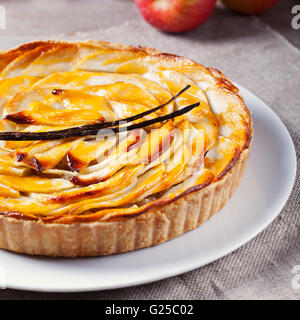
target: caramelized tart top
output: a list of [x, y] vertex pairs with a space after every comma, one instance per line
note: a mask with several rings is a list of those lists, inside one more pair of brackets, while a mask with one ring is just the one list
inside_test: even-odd
[[0, 131], [5, 132], [29, 132], [44, 132], [55, 131], [127, 118], [154, 108], [167, 102], [186, 86], [191, 86], [176, 99], [162, 108], [133, 123], [154, 119], [199, 102], [200, 106], [179, 117], [127, 132], [71, 137], [44, 141], [0, 141], [0, 213], [17, 218], [41, 220], [48, 222], [70, 223], [76, 221], [107, 220], [134, 216], [157, 206], [166, 204], [192, 191], [200, 189], [221, 179], [233, 166], [244, 149], [248, 148], [252, 135], [251, 118], [237, 88], [225, 78], [223, 74], [215, 69], [204, 67], [189, 59], [160, 52], [154, 49], [129, 47], [102, 42], [61, 42], [50, 41], [29, 43], [13, 50], [0, 53]]

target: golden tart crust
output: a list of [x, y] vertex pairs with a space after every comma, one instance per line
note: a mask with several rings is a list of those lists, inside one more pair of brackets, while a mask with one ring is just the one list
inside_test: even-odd
[[[94, 76], [96, 71], [103, 76], [112, 73], [142, 76], [162, 100], [157, 102], [165, 102], [170, 96], [162, 96], [166, 93], [153, 85], [152, 65], [163, 67], [153, 75], [164, 73], [164, 82], [179, 82], [174, 88], [173, 95], [182, 85], [190, 82], [189, 75], [197, 73], [193, 81], [198, 80], [207, 96], [201, 97], [201, 103], [209, 105], [212, 100], [217, 106], [217, 118], [219, 134], [215, 142], [208, 132], [204, 140], [206, 158], [203, 158], [203, 175], [193, 185], [187, 184], [185, 188], [171, 189], [174, 185], [168, 184], [166, 190], [159, 188], [153, 190], [166, 193], [156, 198], [140, 198], [140, 202], [109, 208], [104, 208], [76, 212], [78, 200], [86, 199], [87, 194], [82, 195], [82, 189], [101, 184], [104, 180], [95, 181], [85, 180], [84, 175], [80, 176], [81, 170], [89, 165], [77, 160], [76, 148], [81, 141], [65, 141], [54, 158], [59, 154], [60, 160], [67, 154], [67, 160], [72, 163], [74, 172], [79, 168], [79, 174], [71, 181], [81, 181], [75, 195], [71, 193], [66, 206], [70, 206], [70, 211], [62, 210], [55, 215], [57, 206], [51, 214], [37, 211], [19, 210], [16, 200], [5, 200], [11, 197], [17, 199], [25, 193], [27, 197], [29, 192], [23, 182], [28, 175], [19, 172], [23, 169], [35, 170], [37, 178], [45, 172], [56, 168], [57, 163], [49, 163], [50, 155], [46, 156], [40, 153], [28, 160], [31, 146], [14, 144], [15, 157], [21, 164], [16, 173], [0, 173], [0, 185], [3, 189], [4, 196], [0, 202], [0, 247], [12, 251], [38, 255], [71, 257], [84, 256], [106, 255], [129, 251], [158, 244], [176, 237], [199, 226], [222, 208], [235, 191], [243, 174], [249, 153], [252, 135], [252, 122], [247, 109], [238, 93], [238, 89], [218, 70], [201, 66], [188, 59], [162, 53], [156, 49], [128, 47], [122, 45], [103, 42], [65, 42], [50, 41], [31, 43], [0, 54], [0, 69], [2, 81], [23, 77], [26, 81], [25, 88], [21, 88], [15, 96], [8, 94], [8, 100], [1, 90], [0, 81], [0, 98], [4, 99], [3, 112], [2, 131], [8, 130], [7, 123], [21, 124], [21, 130], [43, 130], [57, 121], [57, 112], [45, 120], [34, 113], [22, 108], [22, 100], [40, 92], [46, 87], [55, 89], [53, 79], [59, 77], [61, 86], [67, 87], [69, 79], [80, 82], [87, 74]], [[71, 188], [65, 181], [61, 192], [55, 192], [45, 184], [49, 191], [46, 198], [31, 191], [33, 199], [43, 199], [46, 208], [49, 194], [53, 204], [66, 201], [66, 190]], [[77, 119], [60, 114], [63, 120], [71, 119], [70, 126], [85, 124], [94, 119], [95, 113], [83, 113]], [[215, 155], [214, 144], [223, 139], [227, 144], [222, 157], [229, 157], [227, 162], [219, 162], [220, 154]], [[9, 174], [15, 175], [22, 185], [19, 190], [12, 188]], [[53, 58], [54, 53], [56, 57], [67, 56], [62, 67]], [[215, 92], [211, 92], [202, 82], [212, 81]], [[226, 97], [229, 110], [224, 110], [219, 100]], [[191, 98], [182, 101], [180, 106], [195, 101]], [[42, 63], [49, 63], [49, 68], [43, 69], [38, 65]], [[101, 64], [101, 70], [95, 70], [95, 61]], [[103, 54], [108, 52], [110, 55], [103, 64]], [[183, 76], [177, 75], [179, 68], [183, 68]], [[67, 58], [73, 55], [77, 57], [75, 62]], [[55, 143], [48, 147], [47, 151], [57, 147]], [[154, 107], [149, 94], [149, 107]], [[105, 118], [110, 116], [106, 109]], [[72, 97], [78, 92], [71, 92]], [[24, 118], [31, 120], [24, 123]], [[35, 84], [42, 83], [43, 87]], [[167, 72], [170, 78], [166, 79]], [[180, 77], [177, 81], [174, 76]], [[74, 199], [75, 205], [71, 207]]]

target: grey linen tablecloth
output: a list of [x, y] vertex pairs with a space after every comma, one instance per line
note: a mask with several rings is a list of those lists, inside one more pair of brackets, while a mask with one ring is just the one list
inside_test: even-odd
[[[300, 156], [300, 30], [293, 30], [291, 23], [292, 17], [291, 8], [300, 1], [282, 1], [272, 10], [259, 17], [248, 17], [232, 14], [219, 5], [212, 17], [206, 24], [196, 30], [184, 35], [172, 35], [161, 33], [147, 25], [139, 15], [131, 0], [107, 0], [75, 1], [62, 0], [44, 1], [22, 0], [16, 1], [0, 1], [7, 7], [7, 30], [0, 31], [0, 49], [8, 48], [21, 42], [36, 39], [48, 38], [55, 34], [64, 39], [99, 39], [160, 48], [165, 51], [189, 57], [206, 66], [212, 66], [221, 70], [231, 79], [240, 83], [264, 100], [279, 116], [288, 128], [295, 144], [298, 161]], [[236, 251], [217, 261], [194, 271], [173, 278], [147, 285], [112, 291], [85, 293], [64, 294], [29, 292], [6, 289], [0, 291], [0, 299], [163, 299], [300, 299], [300, 285], [292, 272], [300, 265], [300, 183], [298, 162], [298, 171], [295, 185], [292, 193], [280, 216], [265, 230], [254, 239]]]

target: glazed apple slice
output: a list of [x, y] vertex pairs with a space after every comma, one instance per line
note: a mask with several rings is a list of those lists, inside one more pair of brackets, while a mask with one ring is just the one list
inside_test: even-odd
[[69, 127], [101, 122], [108, 120], [114, 119], [114, 115], [105, 97], [85, 93], [79, 90], [51, 90], [47, 88], [38, 88], [38, 87], [18, 95], [7, 104], [5, 108], [5, 119], [20, 124], [30, 124], [48, 126], [63, 126], [67, 123]]
[[99, 95], [104, 95], [109, 100], [120, 102], [135, 102], [152, 107], [159, 105], [159, 102], [151, 92], [144, 90], [138, 86], [133, 84], [122, 82], [118, 82], [106, 85], [96, 86], [90, 87], [86, 89], [89, 93], [93, 93]]
[[191, 189], [196, 190], [194, 191], [199, 190], [207, 185], [212, 182], [215, 178], [214, 174], [208, 169], [204, 168], [200, 168], [196, 173], [184, 181], [166, 191], [167, 192], [163, 195], [163, 199], [167, 198], [171, 199], [186, 192]]
[[[75, 188], [62, 192], [58, 192], [48, 195], [44, 195], [36, 193], [31, 195], [34, 199], [41, 202], [45, 204], [45, 207], [48, 203], [51, 206], [52, 203], [56, 203], [61, 205], [79, 201], [85, 204], [84, 200], [90, 199], [90, 201], [94, 202], [98, 202], [98, 200], [107, 195], [110, 197], [121, 189], [123, 193], [133, 182], [133, 177], [142, 169], [142, 165], [138, 166], [125, 168], [106, 181], [102, 182], [92, 185], [81, 188]], [[78, 203], [74, 205], [72, 204], [68, 207], [70, 208], [78, 206]]]
[[29, 145], [28, 147], [20, 149], [15, 150], [14, 155], [16, 161], [21, 164], [37, 170], [37, 171], [43, 170], [41, 166], [40, 170], [38, 170], [38, 164], [34, 160], [34, 156], [41, 153], [46, 152], [62, 144], [63, 142], [59, 140], [55, 140], [57, 141], [51, 141], [35, 142]]
[[6, 162], [2, 162], [0, 159], [0, 174], [16, 176], [23, 176], [29, 173], [30, 172], [29, 168], [23, 167], [14, 166], [10, 165]]
[[[134, 202], [139, 198], [151, 191], [156, 186], [160, 183], [164, 171], [163, 165], [159, 165], [159, 166], [150, 170], [136, 179], [131, 179], [139, 173], [143, 165], [134, 167], [135, 173], [130, 180], [129, 177], [125, 179], [127, 187], [124, 187], [124, 176], [120, 179], [118, 183], [120, 187], [114, 190], [114, 192], [106, 193], [104, 195], [98, 194], [98, 197], [91, 198], [91, 193], [78, 197], [73, 197], [72, 201], [65, 200], [65, 197], [62, 196], [62, 201], [66, 201], [70, 203], [56, 210], [56, 213], [61, 214], [72, 211], [74, 213], [79, 214], [85, 211], [97, 208], [102, 208], [122, 206], [123, 205]], [[109, 181], [107, 181], [94, 186], [103, 188]], [[126, 171], [129, 169], [124, 169], [121, 173], [129, 174], [127, 172], [131, 174], [133, 169]], [[85, 195], [90, 197], [84, 200], [83, 201]], [[51, 202], [52, 203], [56, 202], [55, 201], [54, 197]], [[74, 202], [75, 198], [79, 200], [78, 202]], [[41, 201], [41, 195], [37, 198]], [[114, 182], [112, 186], [117, 186]], [[114, 175], [112, 179], [117, 178]], [[75, 192], [79, 194], [79, 190]], [[51, 209], [52, 204], [49, 204]], [[92, 188], [93, 186], [87, 187]]]
[[170, 121], [161, 128], [153, 131], [148, 135], [145, 141], [145, 134], [142, 130], [138, 130], [130, 134], [127, 138], [120, 142], [117, 148], [103, 161], [98, 164], [82, 170], [78, 176], [72, 180], [73, 182], [81, 186], [98, 183], [106, 180], [123, 167], [130, 165], [137, 165], [141, 164], [144, 165], [154, 163], [165, 150], [170, 147], [174, 128], [174, 124]]
[[58, 209], [62, 206], [59, 204], [52, 204], [47, 206], [43, 206], [40, 202], [38, 202], [30, 197], [21, 195], [20, 197], [16, 198], [6, 198], [0, 195], [1, 203], [0, 210], [3, 212], [7, 211], [14, 212], [15, 212], [17, 207], [20, 212], [25, 213], [28, 217], [32, 216], [33, 217], [37, 215], [41, 216], [44, 215], [51, 215], [51, 212], [56, 212], [54, 211]]
[[144, 55], [144, 53], [127, 50], [118, 51], [112, 50], [106, 50], [104, 51], [100, 51], [93, 54], [85, 57], [79, 61], [79, 63], [74, 66], [74, 70], [75, 69], [86, 71], [101, 72], [105, 71], [106, 72], [113, 72], [118, 65], [124, 62]]
[[67, 157], [68, 165], [72, 171], [76, 171], [79, 172], [88, 166], [92, 162], [93, 162], [97, 159], [102, 159], [106, 153], [107, 155], [113, 146], [117, 145], [115, 139], [108, 139], [101, 141], [81, 141], [79, 144], [69, 151]]
[[[122, 82], [130, 84], [137, 86], [145, 91], [150, 92], [158, 100], [159, 104], [162, 104], [169, 100], [170, 100], [171, 96], [170, 91], [158, 84], [155, 80], [151, 79], [146, 79], [146, 78], [136, 74], [128, 74], [106, 73], [88, 73], [83, 75], [79, 81], [74, 82], [74, 85], [79, 82], [84, 86], [90, 87], [98, 85], [104, 85], [113, 84], [118, 82]], [[183, 86], [180, 90], [184, 87]], [[73, 85], [73, 83], [70, 84]]]
[[76, 45], [68, 44], [63, 45], [65, 46], [59, 46], [50, 50], [42, 55], [36, 59], [26, 68], [22, 71], [21, 75], [30, 75], [38, 77], [45, 77], [50, 74], [57, 72], [67, 71], [71, 69], [74, 63], [74, 56], [76, 56], [78, 52], [78, 49]]
[[61, 191], [69, 189], [73, 187], [73, 185], [70, 181], [63, 179], [51, 179], [34, 176], [21, 177], [2, 175], [0, 175], [0, 184], [4, 184], [9, 187], [17, 191], [22, 192], [30, 192], [49, 193]]
[[49, 75], [54, 73], [72, 70], [77, 61], [86, 55], [92, 54], [94, 52], [101, 50], [101, 46], [99, 46], [88, 44], [83, 44], [79, 46], [77, 44], [65, 43], [45, 52], [38, 57], [26, 68], [22, 71], [21, 75], [30, 75], [40, 77], [45, 77]]
[[10, 63], [17, 58], [21, 56], [25, 53], [35, 49], [36, 48], [44, 45], [48, 43], [46, 42], [41, 41], [37, 41], [31, 43], [22, 45], [15, 49], [0, 54], [0, 72]]
[[66, 123], [71, 126], [100, 122], [102, 121], [116, 119], [116, 117], [107, 100], [128, 105], [132, 103], [148, 106], [149, 110], [160, 103], [153, 94], [133, 84], [120, 82], [106, 85], [89, 87], [83, 90], [61, 89], [55, 89], [35, 87], [31, 90], [18, 94], [5, 106], [5, 118], [13, 122], [21, 124], [29, 124], [53, 126], [62, 125]]
[[[31, 157], [30, 161], [33, 165], [36, 170], [40, 173], [48, 169], [51, 169], [57, 166], [73, 147], [74, 147], [82, 140], [78, 139], [73, 141], [63, 143], [42, 153], [38, 153]], [[27, 161], [29, 160], [27, 157]]]
[[121, 135], [121, 141], [101, 160], [101, 154], [98, 154], [99, 163], [88, 167], [81, 170], [80, 174], [78, 176], [74, 177], [72, 181], [77, 185], [84, 186], [101, 182], [106, 180], [109, 178], [119, 170], [126, 166], [130, 158], [135, 156], [133, 148], [137, 146], [137, 143], [143, 139], [143, 135], [142, 130], [137, 130], [130, 133], [123, 139]]
[[[20, 197], [20, 193], [14, 189], [10, 187], [5, 184], [3, 185], [0, 179], [0, 195], [3, 197], [17, 198]], [[15, 178], [14, 176], [13, 178]]]
[[185, 75], [189, 77], [193, 81], [198, 84], [198, 80], [208, 82], [214, 83], [215, 79], [208, 70], [204, 67], [189, 59], [186, 59], [176, 55], [161, 53], [149, 56], [137, 58], [121, 64], [116, 68], [115, 72], [123, 74], [132, 74], [146, 75], [150, 73], [155, 72], [171, 70], [176, 71]]
[[80, 143], [81, 139], [74, 139], [76, 140], [64, 142], [62, 141], [56, 141], [36, 142], [25, 148], [16, 150], [15, 153], [15, 157], [18, 162], [30, 167], [41, 173], [46, 170], [51, 169], [58, 165], [71, 149]]
[[43, 54], [48, 51], [58, 46], [55, 44], [46, 44], [44, 45], [38, 46], [38, 47], [23, 54], [15, 59], [2, 70], [1, 76], [3, 79], [10, 78], [18, 76], [20, 76], [24, 69], [25, 69], [35, 60]]
[[[83, 72], [79, 72], [69, 71], [70, 72], [57, 73], [49, 76], [37, 82], [37, 84], [32, 88], [36, 91], [38, 90], [34, 88], [41, 88], [46, 91], [47, 89], [49, 93], [54, 89], [65, 89], [82, 90], [87, 93], [96, 94], [99, 92], [103, 94], [105, 87], [112, 92], [117, 90], [118, 88], [122, 90], [122, 82], [128, 84], [128, 89], [138, 89], [137, 94], [142, 97], [141, 91], [147, 96], [153, 95], [150, 99], [154, 102], [153, 97], [157, 100], [155, 103], [162, 104], [168, 101], [172, 97], [169, 91], [158, 84], [139, 75], [133, 74], [122, 74]], [[170, 103], [166, 110], [172, 110], [173, 103]], [[143, 100], [139, 102], [143, 105]], [[118, 95], [122, 95], [122, 91]], [[128, 101], [132, 101], [131, 97]]]
[[239, 146], [240, 150], [247, 148], [251, 139], [251, 134], [248, 124], [242, 116], [237, 113], [231, 112], [223, 112], [218, 115], [218, 120], [220, 128], [220, 134], [228, 138]]
[[27, 168], [22, 164], [20, 164], [13, 160], [9, 157], [5, 157], [2, 155], [1, 154], [0, 161], [0, 174], [16, 176], [23, 176], [29, 172], [29, 169]]
[[25, 90], [29, 88], [36, 82], [39, 80], [38, 78], [29, 76], [20, 76], [9, 79], [0, 80], [0, 119], [2, 116], [4, 107], [14, 96], [16, 92]]
[[71, 127], [98, 123], [106, 121], [104, 117], [100, 112], [96, 112], [88, 109], [74, 110], [66, 109], [68, 110], [56, 110], [55, 108], [51, 108], [51, 106], [47, 106], [42, 103], [33, 103], [27, 110], [12, 114], [6, 115], [4, 118], [15, 123], [20, 124], [30, 124], [56, 127], [56, 125], [61, 126], [66, 123]]
[[225, 137], [220, 137], [215, 147], [208, 152], [205, 158], [205, 167], [209, 169], [214, 175], [216, 180], [220, 179], [233, 167], [237, 160], [240, 154], [240, 150], [238, 145], [236, 143]]

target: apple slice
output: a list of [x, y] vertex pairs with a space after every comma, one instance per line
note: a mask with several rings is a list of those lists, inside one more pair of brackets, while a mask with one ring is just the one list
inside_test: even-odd
[[23, 177], [19, 177], [6, 175], [0, 175], [0, 191], [3, 184], [9, 188], [11, 188], [20, 192], [36, 192], [45, 193], [56, 192], [66, 190], [72, 188], [73, 184], [69, 181], [64, 179], [51, 179], [34, 176]]
[[[0, 192], [1, 196], [5, 197], [18, 198], [20, 195], [20, 193], [12, 188], [7, 186], [0, 183]], [[14, 178], [16, 178], [15, 176]]]
[[35, 60], [44, 53], [52, 49], [57, 45], [53, 44], [46, 44], [29, 51], [20, 56], [15, 59], [10, 63], [2, 70], [1, 77], [4, 79], [8, 78], [12, 78], [20, 75], [23, 71], [25, 69]]

